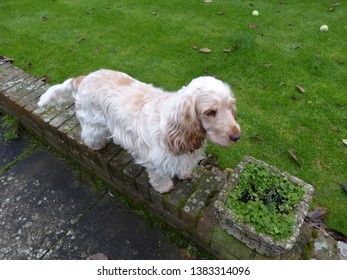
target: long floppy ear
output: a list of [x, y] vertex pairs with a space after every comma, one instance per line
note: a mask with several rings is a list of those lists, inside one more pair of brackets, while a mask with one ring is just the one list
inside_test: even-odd
[[176, 155], [179, 155], [191, 153], [200, 148], [203, 144], [206, 134], [197, 116], [195, 108], [195, 103], [190, 97], [185, 99], [182, 108], [175, 113], [175, 117], [169, 122], [167, 130], [167, 134], [166, 138], [168, 147], [171, 152]]
[[229, 100], [227, 105], [230, 110], [231, 108], [232, 114], [235, 120], [237, 120], [237, 113], [236, 104], [236, 100], [235, 98], [231, 98], [233, 99]]

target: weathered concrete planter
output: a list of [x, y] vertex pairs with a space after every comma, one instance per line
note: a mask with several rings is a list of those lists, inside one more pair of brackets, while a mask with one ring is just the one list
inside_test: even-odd
[[[215, 208], [215, 213], [222, 228], [252, 249], [254, 249], [261, 254], [268, 256], [275, 256], [290, 250], [293, 246], [300, 232], [300, 230], [312, 199], [314, 188], [300, 179], [280, 170], [264, 162], [248, 156], [239, 163], [232, 175], [232, 178], [228, 181], [220, 192], [214, 204]], [[235, 213], [227, 207], [226, 203], [230, 194], [236, 186], [245, 166], [248, 162], [253, 162], [264, 165], [272, 171], [277, 173], [282, 176], [287, 177], [290, 182], [297, 186], [302, 187], [305, 192], [298, 206], [294, 209], [295, 219], [293, 234], [287, 240], [274, 240], [270, 235], [263, 233], [257, 233], [253, 225], [249, 223], [237, 222]]]

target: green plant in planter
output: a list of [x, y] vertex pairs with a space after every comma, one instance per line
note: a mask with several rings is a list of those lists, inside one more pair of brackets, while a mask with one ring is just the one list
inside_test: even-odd
[[252, 224], [257, 232], [261, 232], [269, 234], [275, 240], [281, 240], [290, 237], [293, 233], [295, 218], [293, 211], [300, 201], [305, 193], [302, 188], [291, 183], [287, 178], [282, 176], [261, 164], [250, 162], [246, 165], [239, 179], [235, 188], [231, 193], [227, 201], [227, 207], [234, 212], [238, 221]]

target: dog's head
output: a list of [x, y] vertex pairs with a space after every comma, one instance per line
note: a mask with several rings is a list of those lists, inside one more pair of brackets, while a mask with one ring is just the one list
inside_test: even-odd
[[182, 89], [185, 98], [180, 113], [179, 122], [171, 125], [168, 135], [168, 142], [170, 150], [177, 155], [186, 153], [190, 153], [202, 146], [206, 137], [214, 143], [223, 146], [228, 146], [238, 141], [241, 136], [240, 126], [237, 122], [237, 115], [234, 95], [228, 85], [212, 77], [200, 77], [195, 79], [186, 87]]
[[236, 101], [230, 87], [226, 84], [212, 77], [201, 77], [193, 80], [189, 85], [196, 93], [195, 110], [203, 128], [206, 132], [207, 138], [216, 144], [223, 146], [228, 146], [238, 141], [241, 136], [241, 130], [237, 120]]

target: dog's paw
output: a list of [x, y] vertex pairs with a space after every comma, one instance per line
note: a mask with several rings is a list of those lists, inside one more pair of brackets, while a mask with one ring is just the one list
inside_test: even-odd
[[188, 173], [183, 175], [178, 178], [181, 180], [191, 180], [193, 177], [193, 173], [191, 172], [192, 173]]
[[103, 144], [98, 146], [90, 146], [88, 147], [94, 151], [96, 151], [100, 150], [105, 149], [108, 143]]
[[172, 180], [171, 180], [165, 184], [163, 184], [159, 186], [153, 186], [154, 189], [158, 192], [162, 194], [169, 192], [174, 188], [174, 184]]
[[162, 187], [159, 191], [159, 192], [163, 194], [164, 193], [170, 192], [174, 187], [174, 185], [173, 181], [170, 180], [170, 181], [167, 185]]

